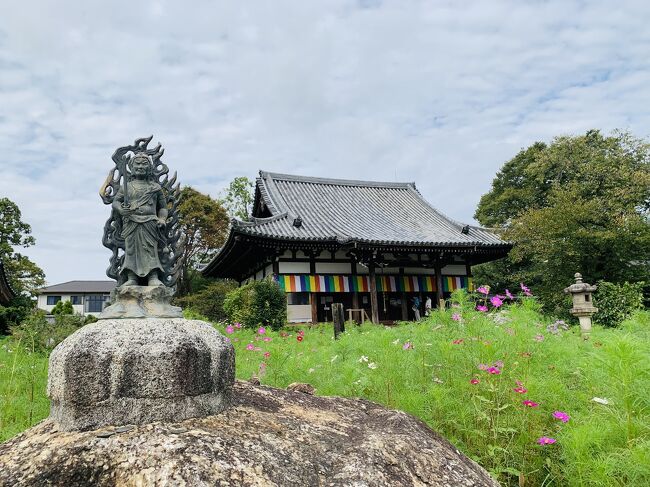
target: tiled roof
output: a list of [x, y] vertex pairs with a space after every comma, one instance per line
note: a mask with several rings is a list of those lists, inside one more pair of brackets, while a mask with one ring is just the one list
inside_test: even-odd
[[116, 281], [112, 280], [94, 281], [86, 281], [76, 280], [45, 287], [38, 290], [39, 294], [54, 293], [109, 293], [116, 287]]
[[420, 194], [413, 183], [396, 183], [343, 180], [297, 176], [260, 171], [260, 176], [257, 180], [256, 201], [261, 200], [272, 215], [265, 218], [254, 218], [249, 222], [234, 221], [233, 231], [254, 236], [288, 240], [356, 242], [372, 244], [417, 246], [425, 245], [466, 246], [497, 246], [508, 245], [488, 230], [454, 221], [433, 208]]

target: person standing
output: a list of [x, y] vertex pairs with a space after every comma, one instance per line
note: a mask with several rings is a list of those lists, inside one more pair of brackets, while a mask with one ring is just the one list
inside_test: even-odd
[[419, 308], [420, 304], [420, 298], [416, 296], [412, 298], [412, 304], [413, 302], [412, 308], [415, 317], [415, 321], [420, 321], [420, 312]]
[[425, 306], [425, 316], [430, 316], [432, 308], [432, 301], [430, 296], [428, 296], [426, 297]]

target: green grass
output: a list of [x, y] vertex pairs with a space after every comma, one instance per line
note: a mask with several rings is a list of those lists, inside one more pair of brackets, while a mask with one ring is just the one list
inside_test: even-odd
[[[268, 342], [254, 331], [238, 329], [228, 334], [222, 324], [216, 327], [233, 341], [237, 354], [237, 377], [245, 380], [256, 374], [264, 384], [284, 387], [293, 382], [308, 382], [317, 388], [317, 394], [362, 397], [414, 414], [431, 426], [506, 485], [518, 485], [521, 477], [527, 485], [650, 486], [650, 312], [639, 313], [616, 330], [595, 327], [589, 341], [582, 341], [576, 328], [554, 335], [545, 329], [551, 321], [536, 312], [532, 302], [499, 313], [501, 323], [495, 323], [495, 316], [462, 309], [462, 323], [451, 320], [451, 311], [435, 313], [426, 321], [389, 327], [347, 325], [347, 332], [333, 341], [331, 326], [304, 327], [304, 340], [297, 341], [298, 328], [289, 327], [281, 332], [267, 331]], [[0, 438], [6, 439], [48, 415], [45, 395], [46, 361], [43, 356], [14, 349], [8, 353], [9, 341], [0, 342], [1, 414]], [[492, 375], [477, 368], [478, 364], [492, 365], [502, 360], [501, 375]], [[559, 410], [571, 415], [568, 424], [553, 418], [552, 413]], [[556, 444], [540, 446], [536, 440], [544, 435], [556, 439]], [[513, 391], [517, 379], [528, 390], [524, 395]], [[522, 405], [524, 398], [540, 403], [535, 409]], [[35, 384], [36, 395], [33, 404], [30, 399], [31, 383]], [[608, 399], [608, 406], [592, 401], [594, 397]], [[413, 343], [413, 349], [404, 349], [405, 342]], [[470, 384], [472, 378], [480, 379], [478, 384]], [[259, 350], [247, 350], [248, 343]]]
[[19, 433], [47, 416], [49, 412], [49, 402], [45, 394], [45, 389], [47, 381], [47, 358], [44, 354], [32, 352], [31, 344], [16, 341], [5, 338], [0, 340], [0, 442], [5, 440]]

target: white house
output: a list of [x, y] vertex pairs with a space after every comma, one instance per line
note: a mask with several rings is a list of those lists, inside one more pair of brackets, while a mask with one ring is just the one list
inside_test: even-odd
[[38, 291], [37, 307], [49, 313], [50, 313], [58, 301], [71, 301], [73, 307], [74, 313], [82, 315], [98, 315], [104, 308], [107, 304], [111, 291], [116, 287], [116, 282], [112, 280], [104, 281], [71, 281], [42, 288]]

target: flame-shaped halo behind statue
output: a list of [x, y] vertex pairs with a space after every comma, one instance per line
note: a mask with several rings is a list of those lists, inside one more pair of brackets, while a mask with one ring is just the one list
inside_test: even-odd
[[[169, 169], [161, 159], [164, 151], [159, 143], [154, 149], [147, 148], [154, 135], [147, 138], [139, 138], [131, 145], [118, 148], [112, 156], [115, 167], [109, 171], [107, 178], [100, 190], [100, 196], [106, 205], [112, 204], [121, 187], [124, 188], [132, 178], [130, 164], [134, 155], [138, 153], [145, 153], [153, 163], [153, 180], [160, 185], [167, 200], [168, 214], [165, 233], [165, 242], [159, 242], [158, 248], [159, 258], [164, 270], [159, 278], [166, 286], [171, 287], [175, 285], [181, 271], [181, 258], [183, 251], [183, 239], [178, 218], [179, 214], [178, 207], [180, 199], [180, 184], [176, 183], [177, 177], [176, 173], [169, 179]], [[112, 209], [110, 217], [105, 224], [102, 244], [113, 252], [106, 272], [107, 276], [118, 281], [118, 285], [122, 285], [126, 279], [120, 271], [124, 260], [125, 242], [122, 236], [122, 219], [115, 209]]]

